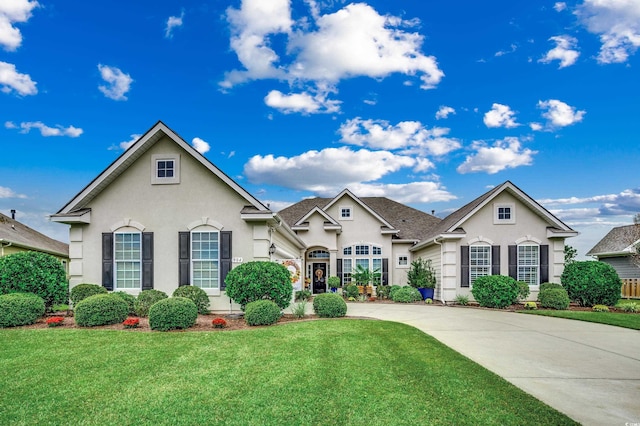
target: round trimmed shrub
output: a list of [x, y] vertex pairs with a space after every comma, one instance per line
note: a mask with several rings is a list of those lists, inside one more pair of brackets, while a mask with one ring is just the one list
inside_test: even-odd
[[141, 317], [145, 317], [149, 315], [149, 310], [153, 304], [161, 300], [169, 298], [167, 294], [161, 291], [152, 289], [141, 291], [136, 299], [135, 304], [135, 311], [137, 315]]
[[567, 291], [563, 288], [549, 288], [539, 293], [539, 300], [541, 306], [547, 308], [551, 308], [559, 310], [564, 310], [568, 308], [570, 301]]
[[271, 325], [276, 323], [281, 316], [281, 311], [279, 306], [274, 302], [270, 300], [259, 300], [248, 303], [246, 306], [244, 318], [246, 323], [251, 326], [266, 325]]
[[292, 298], [293, 290], [290, 271], [284, 266], [278, 263], [265, 261], [252, 261], [240, 265], [229, 271], [225, 280], [227, 296], [240, 305], [243, 310], [249, 303], [264, 299], [273, 301], [280, 309], [284, 309], [288, 307]]
[[130, 294], [123, 291], [119, 291], [111, 293], [123, 299], [127, 304], [129, 308], [129, 315], [136, 315], [135, 307], [136, 297]]
[[343, 298], [337, 294], [333, 293], [324, 293], [316, 296], [313, 301], [313, 308], [315, 313], [320, 317], [330, 318], [345, 317], [347, 310], [347, 305]]
[[393, 297], [396, 291], [400, 290], [403, 287], [399, 285], [391, 285], [389, 289], [389, 299], [393, 300]]
[[519, 290], [519, 286], [516, 280], [509, 276], [497, 275], [481, 276], [475, 280], [471, 292], [476, 300], [481, 306], [493, 308], [504, 308], [512, 304], [517, 301]]
[[70, 299], [74, 307], [81, 301], [88, 297], [98, 294], [106, 294], [108, 293], [107, 289], [99, 285], [95, 284], [86, 283], [82, 283], [75, 286], [71, 289], [70, 294]]
[[420, 292], [416, 288], [408, 286], [403, 286], [393, 292], [392, 299], [395, 302], [405, 303], [409, 303], [423, 300]]
[[548, 283], [544, 283], [540, 284], [539, 292], [540, 290], [540, 292], [546, 290], [546, 289], [557, 288], [563, 289], [564, 287], [560, 284], [555, 283], [551, 283], [547, 282]]
[[121, 323], [127, 318], [129, 311], [128, 305], [121, 297], [111, 294], [97, 294], [80, 301], [74, 309], [74, 316], [76, 324], [82, 327], [89, 327]]
[[30, 293], [11, 293], [9, 294], [0, 295], [0, 327], [10, 327], [26, 325], [35, 323], [37, 319], [43, 316], [45, 312], [45, 304], [43, 299], [37, 295]]
[[598, 304], [614, 306], [620, 297], [622, 283], [617, 273], [613, 267], [606, 263], [598, 261], [575, 261], [565, 266], [564, 271], [561, 276], [561, 283], [566, 290], [570, 299], [576, 301], [582, 306], [592, 306]]
[[198, 314], [208, 314], [209, 312], [210, 301], [208, 296], [205, 291], [201, 288], [196, 286], [186, 285], [179, 287], [173, 292], [172, 297], [185, 297], [193, 301], [196, 305], [198, 309]]
[[198, 316], [198, 309], [196, 305], [191, 299], [184, 297], [171, 297], [173, 298], [162, 299], [151, 306], [149, 310], [149, 325], [152, 330], [167, 331], [177, 329], [186, 329], [194, 325]]
[[349, 298], [353, 297], [354, 298], [358, 297], [359, 293], [358, 287], [354, 284], [350, 284], [346, 286], [344, 290], [345, 294], [346, 297]]
[[11, 254], [0, 258], [0, 294], [14, 293], [16, 292], [36, 294], [44, 300], [46, 308], [50, 308], [54, 304], [68, 304], [68, 284], [65, 270], [60, 261], [53, 256], [43, 253], [30, 251]]

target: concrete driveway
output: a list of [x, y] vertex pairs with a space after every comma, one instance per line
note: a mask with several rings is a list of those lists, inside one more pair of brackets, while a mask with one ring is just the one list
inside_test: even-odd
[[369, 303], [348, 303], [348, 316], [360, 316], [404, 323], [418, 328], [453, 349], [504, 378], [513, 384], [584, 425], [629, 425], [640, 426], [640, 331], [586, 322], [498, 311], [458, 307]]

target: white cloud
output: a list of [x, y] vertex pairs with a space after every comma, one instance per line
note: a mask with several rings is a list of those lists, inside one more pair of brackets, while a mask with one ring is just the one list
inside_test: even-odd
[[551, 128], [563, 127], [571, 125], [581, 121], [586, 113], [586, 111], [578, 111], [573, 107], [561, 101], [553, 99], [551, 99], [544, 101], [538, 101], [537, 107], [543, 110], [547, 110], [541, 115], [547, 119], [547, 128]]
[[142, 135], [140, 134], [132, 134], [129, 141], [124, 141], [120, 142], [116, 147], [115, 145], [108, 148], [110, 150], [126, 150], [134, 144]]
[[581, 53], [575, 49], [577, 46], [577, 39], [567, 35], [562, 35], [560, 36], [555, 36], [548, 39], [556, 43], [556, 47], [548, 51], [544, 57], [538, 60], [539, 62], [546, 63], [556, 60], [560, 61], [559, 68], [563, 68], [574, 64]]
[[476, 152], [468, 156], [463, 164], [458, 167], [457, 171], [462, 174], [480, 172], [485, 172], [489, 174], [494, 174], [508, 168], [514, 168], [531, 164], [533, 160], [533, 155], [538, 152], [527, 149], [523, 149], [519, 140], [513, 137], [509, 137], [502, 140], [498, 141], [492, 146], [488, 146], [483, 142], [474, 142], [472, 147]]
[[491, 110], [485, 113], [483, 121], [486, 126], [492, 128], [502, 127], [509, 128], [517, 127], [519, 124], [515, 120], [514, 116], [515, 112], [511, 110], [509, 106], [497, 103], [493, 103]]
[[636, 0], [586, 0], [578, 7], [575, 13], [589, 32], [599, 35], [602, 43], [598, 57], [598, 62], [605, 64], [612, 63], [619, 63], [627, 61], [628, 57], [635, 52], [640, 45], [640, 2]]
[[39, 6], [38, 1], [20, 0], [3, 0], [0, 4], [0, 45], [4, 46], [4, 49], [8, 51], [14, 51], [22, 44], [22, 36], [20, 31], [12, 24], [27, 22], [32, 15], [33, 9]]
[[440, 106], [439, 110], [436, 112], [435, 117], [437, 120], [442, 119], [446, 119], [451, 114], [456, 114], [456, 112], [454, 108], [447, 106]]
[[7, 187], [4, 187], [0, 186], [0, 199], [5, 198], [19, 198], [23, 199], [28, 197], [25, 195], [15, 193], [14, 191]]
[[613, 194], [596, 195], [587, 197], [575, 197], [552, 199], [543, 199], [538, 202], [548, 206], [583, 205], [598, 204], [598, 215], [630, 215], [640, 212], [640, 188], [635, 189], [626, 189], [619, 193]]
[[346, 147], [339, 148], [326, 148], [320, 151], [313, 150], [294, 157], [276, 157], [272, 155], [261, 156], [257, 155], [251, 158], [244, 166], [244, 173], [252, 183], [275, 185], [295, 189], [317, 192], [327, 191], [334, 192], [347, 186], [362, 182], [378, 180], [389, 173], [395, 172], [405, 167], [412, 167], [417, 163], [412, 157], [398, 155], [385, 151], [372, 151], [364, 149], [354, 151]]
[[[260, 79], [283, 79], [314, 83], [318, 86], [333, 86], [342, 79], [363, 76], [383, 78], [393, 73], [419, 76], [422, 89], [434, 88], [445, 74], [439, 69], [434, 57], [424, 55], [421, 51], [424, 36], [414, 32], [407, 32], [402, 29], [415, 26], [416, 22], [393, 16], [382, 16], [370, 6], [364, 3], [350, 4], [336, 13], [321, 15], [316, 1], [307, 2], [312, 11], [312, 16], [302, 18], [297, 24], [292, 21], [289, 0], [281, 0], [266, 2], [259, 0], [244, 0], [240, 9], [227, 8], [227, 17], [231, 27], [231, 46], [245, 69], [228, 72], [220, 86], [227, 88], [249, 80]], [[282, 56], [291, 60], [281, 60], [281, 56], [276, 52], [272, 39], [282, 34], [286, 35]], [[314, 30], [310, 30], [309, 18], [314, 20]]]
[[340, 101], [326, 99], [327, 94], [320, 93], [314, 96], [306, 92], [300, 93], [294, 93], [286, 95], [277, 90], [271, 90], [265, 98], [265, 103], [269, 106], [280, 110], [285, 113], [301, 113], [305, 114], [324, 113], [332, 113], [339, 112], [340, 108]]
[[441, 156], [459, 148], [461, 144], [457, 139], [445, 137], [451, 129], [438, 127], [428, 129], [420, 121], [404, 121], [394, 125], [385, 120], [364, 120], [359, 117], [347, 121], [341, 125], [338, 131], [341, 136], [341, 141], [349, 144], [379, 149], [392, 150], [403, 149], [403, 154], [417, 154], [422, 156], [429, 155]]
[[5, 93], [10, 93], [14, 91], [23, 96], [28, 95], [33, 95], [37, 94], [36, 82], [34, 82], [28, 74], [22, 74], [17, 71], [15, 65], [0, 61], [0, 84], [2, 87], [0, 90]]
[[[35, 122], [24, 122], [20, 123], [20, 133], [28, 133], [33, 128], [38, 129], [42, 136], [46, 137], [59, 136], [65, 136], [75, 138], [80, 136], [83, 132], [82, 128], [77, 128], [73, 126], [64, 127], [60, 125], [56, 125], [55, 127], [50, 127], [39, 121]], [[18, 128], [12, 123], [13, 127], [8, 126], [6, 122], [4, 127], [11, 128]]]
[[540, 131], [544, 128], [543, 127], [540, 123], [534, 122], [533, 122], [529, 124], [529, 125], [532, 131]]
[[[348, 186], [353, 193], [360, 197], [387, 197], [401, 203], [422, 203], [445, 202], [458, 198], [450, 193], [437, 182], [426, 182], [411, 182], [404, 184], [373, 184], [361, 183]], [[335, 196], [335, 192], [328, 192], [323, 194], [318, 194], [330, 197]]]
[[499, 57], [509, 54], [514, 53], [517, 49], [517, 45], [513, 44], [511, 44], [509, 50], [505, 50], [499, 51], [494, 54], [494, 56]]
[[553, 7], [558, 13], [567, 9], [567, 4], [564, 2], [556, 2]]
[[108, 98], [115, 100], [127, 100], [126, 94], [130, 89], [131, 84], [133, 81], [129, 74], [125, 74], [118, 68], [99, 64], [98, 67], [101, 73], [101, 77], [108, 85], [103, 85], [99, 86], [99, 90]]
[[179, 27], [183, 26], [184, 11], [183, 9], [180, 16], [170, 16], [167, 20], [165, 31], [165, 38], [173, 38], [173, 29]]
[[5, 128], [10, 129], [15, 129], [19, 127], [14, 123], [11, 121], [6, 121], [5, 124]]
[[196, 137], [192, 140], [192, 145], [199, 153], [204, 154], [210, 150], [210, 144], [200, 138]]

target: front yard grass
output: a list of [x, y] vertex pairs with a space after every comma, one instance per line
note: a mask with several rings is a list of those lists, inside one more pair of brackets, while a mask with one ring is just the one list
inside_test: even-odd
[[112, 424], [339, 425], [532, 424], [576, 424], [572, 420], [416, 329], [399, 323], [346, 319], [304, 322], [232, 332], [197, 332], [145, 333], [108, 330], [60, 329], [0, 329], [0, 425], [65, 424]]
[[574, 311], [566, 310], [531, 310], [527, 311], [519, 311], [523, 313], [547, 316], [591, 322], [600, 323], [615, 326], [638, 330], [640, 330], [640, 314], [632, 314], [608, 312]]

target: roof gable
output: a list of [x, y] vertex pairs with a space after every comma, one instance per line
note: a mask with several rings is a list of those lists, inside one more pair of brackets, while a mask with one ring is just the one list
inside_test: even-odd
[[68, 244], [55, 240], [1, 213], [0, 214], [0, 244], [10, 243], [12, 245], [18, 246], [26, 249], [40, 251], [64, 257], [68, 257], [69, 253], [69, 248]]
[[330, 201], [323, 209], [326, 210], [328, 209], [341, 200], [346, 197], [350, 198], [357, 204], [374, 217], [382, 223], [382, 225], [390, 229], [394, 229], [393, 225], [391, 224], [369, 206], [356, 196], [347, 189], [345, 189]]
[[207, 159], [162, 122], [160, 120], [110, 165], [53, 216], [67, 216], [84, 208], [131, 165], [164, 136], [166, 136], [194, 158], [247, 201], [249, 205], [261, 212], [269, 212], [269, 209]]
[[635, 252], [635, 248], [640, 242], [640, 224], [632, 224], [613, 228], [590, 250], [585, 255], [592, 256], [615, 255], [626, 255]]
[[338, 222], [334, 219], [325, 211], [317, 206], [313, 208], [299, 220], [293, 226], [301, 225], [308, 221], [310, 217], [317, 213], [326, 220], [324, 221], [336, 226], [340, 226]]

